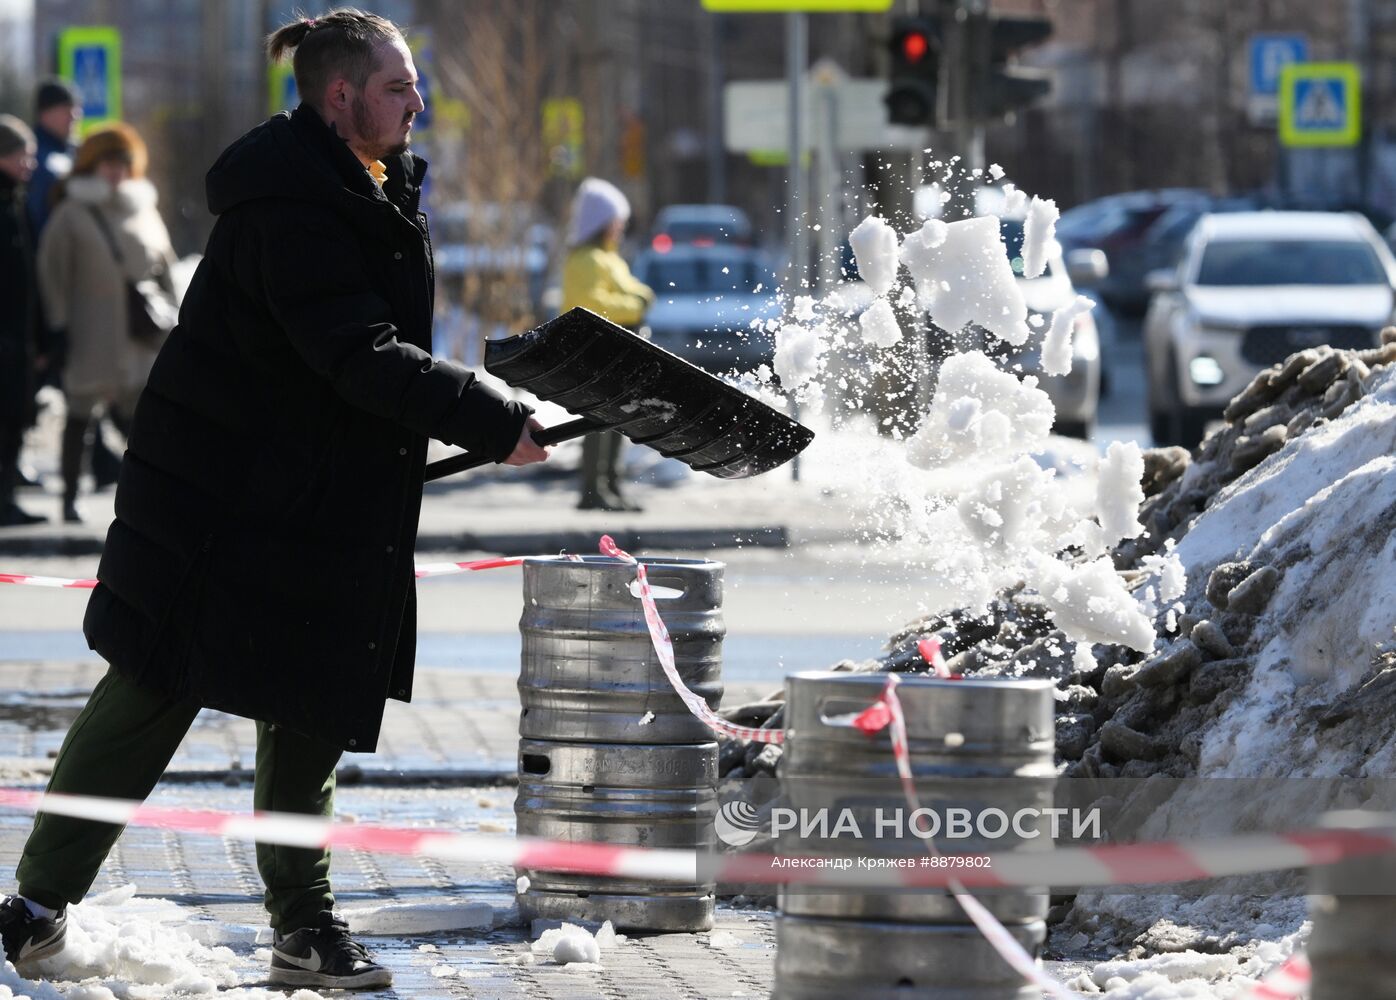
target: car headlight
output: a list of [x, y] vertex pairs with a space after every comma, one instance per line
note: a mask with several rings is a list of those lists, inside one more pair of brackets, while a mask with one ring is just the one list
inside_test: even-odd
[[1206, 355], [1200, 355], [1190, 360], [1188, 368], [1189, 376], [1194, 384], [1200, 387], [1208, 388], [1220, 385], [1225, 381], [1225, 373], [1218, 360]]

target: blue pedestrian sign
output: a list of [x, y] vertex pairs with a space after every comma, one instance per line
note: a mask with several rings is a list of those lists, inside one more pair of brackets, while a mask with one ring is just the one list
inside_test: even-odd
[[1279, 100], [1279, 135], [1283, 145], [1303, 147], [1339, 147], [1356, 145], [1361, 137], [1361, 74], [1356, 63], [1303, 63], [1287, 66], [1282, 72]]
[[1250, 90], [1253, 95], [1274, 97], [1278, 95], [1282, 70], [1289, 64], [1307, 61], [1308, 51], [1307, 37], [1299, 34], [1257, 34], [1250, 37]]
[[119, 31], [111, 27], [80, 26], [64, 29], [58, 37], [58, 61], [59, 75], [73, 85], [81, 96], [82, 112], [81, 126], [84, 131], [96, 125], [121, 118], [121, 41]]

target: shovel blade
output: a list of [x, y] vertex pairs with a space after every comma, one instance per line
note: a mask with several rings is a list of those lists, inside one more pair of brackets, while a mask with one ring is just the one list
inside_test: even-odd
[[587, 310], [575, 308], [529, 332], [486, 344], [484, 368], [510, 385], [557, 404], [576, 415], [621, 432], [631, 440], [721, 479], [745, 478], [769, 471], [796, 457], [813, 439], [814, 433], [786, 415], [703, 370]]

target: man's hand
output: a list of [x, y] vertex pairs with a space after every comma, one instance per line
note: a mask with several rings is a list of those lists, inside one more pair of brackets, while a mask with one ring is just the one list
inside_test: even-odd
[[537, 419], [533, 417], [529, 417], [514, 449], [504, 463], [511, 466], [521, 466], [546, 461], [550, 454], [550, 450], [534, 442], [531, 434], [535, 431], [540, 431], [544, 429]]

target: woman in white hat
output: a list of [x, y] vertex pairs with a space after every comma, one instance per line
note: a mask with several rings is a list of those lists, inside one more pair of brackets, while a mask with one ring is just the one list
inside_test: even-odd
[[[596, 177], [583, 180], [574, 198], [568, 234], [569, 253], [563, 268], [563, 312], [580, 305], [619, 325], [632, 328], [639, 325], [655, 296], [651, 288], [635, 279], [617, 249], [630, 216], [630, 206], [624, 194], [612, 184]], [[583, 441], [580, 509], [637, 510], [641, 508], [623, 495], [619, 466], [624, 437], [618, 432], [610, 431], [588, 434]]]

